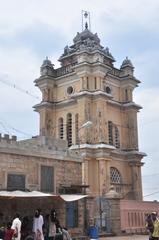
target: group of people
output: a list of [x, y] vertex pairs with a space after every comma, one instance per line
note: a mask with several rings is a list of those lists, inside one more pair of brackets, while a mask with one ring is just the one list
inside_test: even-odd
[[152, 214], [147, 214], [146, 219], [146, 228], [148, 229], [149, 233], [149, 240], [159, 240], [159, 220], [157, 216], [157, 213], [155, 212], [150, 213]]
[[10, 222], [8, 222], [6, 227], [4, 226], [1, 227], [0, 232], [0, 239], [5, 240], [12, 240], [14, 237], [16, 240], [20, 240], [21, 236], [21, 222], [19, 218], [19, 214], [17, 212], [15, 216], [15, 217], [12, 223]]
[[7, 226], [3, 226], [0, 230], [0, 240], [24, 240], [22, 239], [29, 240], [71, 240], [71, 238], [66, 228], [62, 228], [59, 221], [57, 217], [56, 211], [53, 208], [50, 213], [46, 216], [45, 220], [45, 222], [40, 209], [37, 209], [35, 212], [32, 223], [32, 228], [30, 232], [28, 225], [29, 221], [30, 220], [26, 217], [22, 219], [21, 221], [20, 216], [17, 212], [12, 222], [13, 223], [9, 222], [8, 221]]

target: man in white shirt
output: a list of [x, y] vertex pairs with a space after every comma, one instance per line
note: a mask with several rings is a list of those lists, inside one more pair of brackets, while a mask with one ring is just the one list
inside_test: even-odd
[[43, 217], [40, 213], [41, 213], [40, 209], [37, 209], [35, 212], [34, 218], [33, 221], [33, 227], [34, 239], [37, 240], [44, 240], [43, 231], [42, 227], [43, 227], [44, 222]]
[[15, 215], [15, 217], [12, 223], [11, 229], [15, 230], [14, 231], [14, 235], [15, 235], [14, 239], [16, 240], [20, 240], [21, 238], [21, 222], [20, 218], [19, 220], [20, 216], [17, 212]]

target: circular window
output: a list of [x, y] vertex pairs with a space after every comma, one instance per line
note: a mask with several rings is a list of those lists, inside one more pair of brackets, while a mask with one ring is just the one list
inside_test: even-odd
[[70, 85], [67, 89], [67, 94], [72, 94], [73, 92], [73, 87], [71, 86]]
[[109, 86], [105, 86], [105, 92], [109, 94], [111, 94], [111, 88]]

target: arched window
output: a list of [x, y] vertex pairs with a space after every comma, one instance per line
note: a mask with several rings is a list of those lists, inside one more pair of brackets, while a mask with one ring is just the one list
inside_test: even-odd
[[113, 127], [115, 128], [115, 146], [116, 148], [120, 148], [119, 134], [119, 130], [118, 130], [117, 126]]
[[129, 90], [125, 89], [125, 101], [128, 101], [128, 91]]
[[73, 93], [73, 87], [71, 86], [70, 85], [67, 89], [67, 94], [69, 95]]
[[121, 175], [119, 171], [117, 171], [119, 170], [113, 167], [111, 167], [110, 170], [110, 183], [118, 183], [118, 184], [122, 183]]
[[108, 121], [108, 143], [111, 145], [115, 146], [116, 148], [120, 148], [120, 139], [118, 127], [111, 121]]
[[108, 140], [110, 145], [113, 145], [113, 125], [112, 121], [108, 121]]
[[76, 144], [79, 144], [79, 114], [76, 114], [75, 117], [75, 140]]
[[105, 87], [105, 92], [109, 94], [111, 94], [111, 88], [108, 86]]
[[89, 77], [87, 77], [87, 91], [89, 88]]
[[72, 144], [72, 115], [73, 114], [69, 113], [67, 115], [67, 127], [66, 125], [67, 129], [67, 138], [68, 146], [69, 148]]
[[96, 85], [94, 85], [96, 90], [97, 88], [97, 78], [95, 76], [94, 80], [94, 84]]
[[58, 123], [58, 134], [60, 139], [63, 139], [64, 135], [63, 121], [63, 118], [59, 118]]

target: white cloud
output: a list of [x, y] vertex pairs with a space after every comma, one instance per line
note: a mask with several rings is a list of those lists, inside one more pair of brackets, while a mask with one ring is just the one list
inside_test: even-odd
[[159, 153], [158, 142], [159, 130], [158, 126], [159, 122], [159, 113], [158, 109], [159, 103], [159, 87], [152, 87], [146, 89], [138, 90], [135, 95], [135, 100], [143, 106], [143, 108], [139, 114], [139, 140], [140, 150], [146, 152], [147, 156], [142, 160], [146, 163], [145, 164], [142, 168], [143, 182], [143, 191], [145, 198], [145, 200], [152, 200], [157, 199], [159, 198], [159, 194], [153, 194], [149, 196], [146, 195], [159, 191], [158, 183], [157, 178], [158, 180], [159, 173], [158, 166], [159, 168], [158, 159]]
[[[5, 25], [9, 32], [12, 29], [23, 28], [27, 24], [32, 24], [34, 21], [39, 20], [43, 22], [48, 23], [56, 28], [69, 33], [68, 31], [77, 31], [81, 29], [74, 29], [71, 27], [76, 25], [76, 27], [81, 25], [80, 12], [83, 9], [89, 10], [91, 12], [93, 25], [97, 23], [97, 27], [102, 27], [107, 33], [107, 29], [112, 27], [113, 23], [115, 28], [122, 32], [121, 26], [126, 25], [130, 23], [135, 23], [140, 24], [144, 27], [148, 27], [150, 28], [155, 27], [157, 23], [158, 17], [159, 2], [157, 0], [153, 0], [153, 4], [151, 0], [143, 0], [130, 2], [129, 0], [114, 0], [110, 1], [100, 0], [84, 1], [86, 0], [76, 1], [71, 0], [65, 1], [61, 1], [49, 0], [45, 1], [39, 0], [30, 1], [24, 0], [15, 0], [11, 1], [7, 0], [1, 3], [0, 16], [0, 23]], [[100, 18], [105, 16], [105, 20], [110, 20], [107, 25], [107, 22], [100, 22]]]
[[139, 103], [144, 106], [140, 114], [139, 112], [140, 117], [142, 115], [141, 123], [139, 124], [143, 125], [159, 121], [159, 113], [158, 109], [159, 103], [159, 87], [150, 87], [152, 88], [141, 89], [143, 90], [138, 90], [135, 95], [135, 101]]
[[[38, 122], [38, 115], [33, 112], [32, 106], [40, 101], [35, 98], [30, 96], [23, 92], [27, 91], [36, 97], [41, 95], [38, 89], [34, 85], [33, 81], [39, 74], [39, 67], [40, 63], [38, 59], [30, 52], [26, 49], [17, 48], [11, 49], [0, 48], [0, 55], [4, 57], [0, 59], [0, 67], [1, 65], [0, 74], [0, 84], [1, 88], [0, 101], [0, 110], [1, 114], [0, 121], [0, 132], [6, 132], [11, 134], [17, 135], [21, 138], [34, 134], [37, 134], [38, 128], [37, 126]], [[18, 129], [29, 134], [26, 136], [14, 130], [14, 128]], [[18, 90], [17, 87], [21, 89], [21, 91]]]

